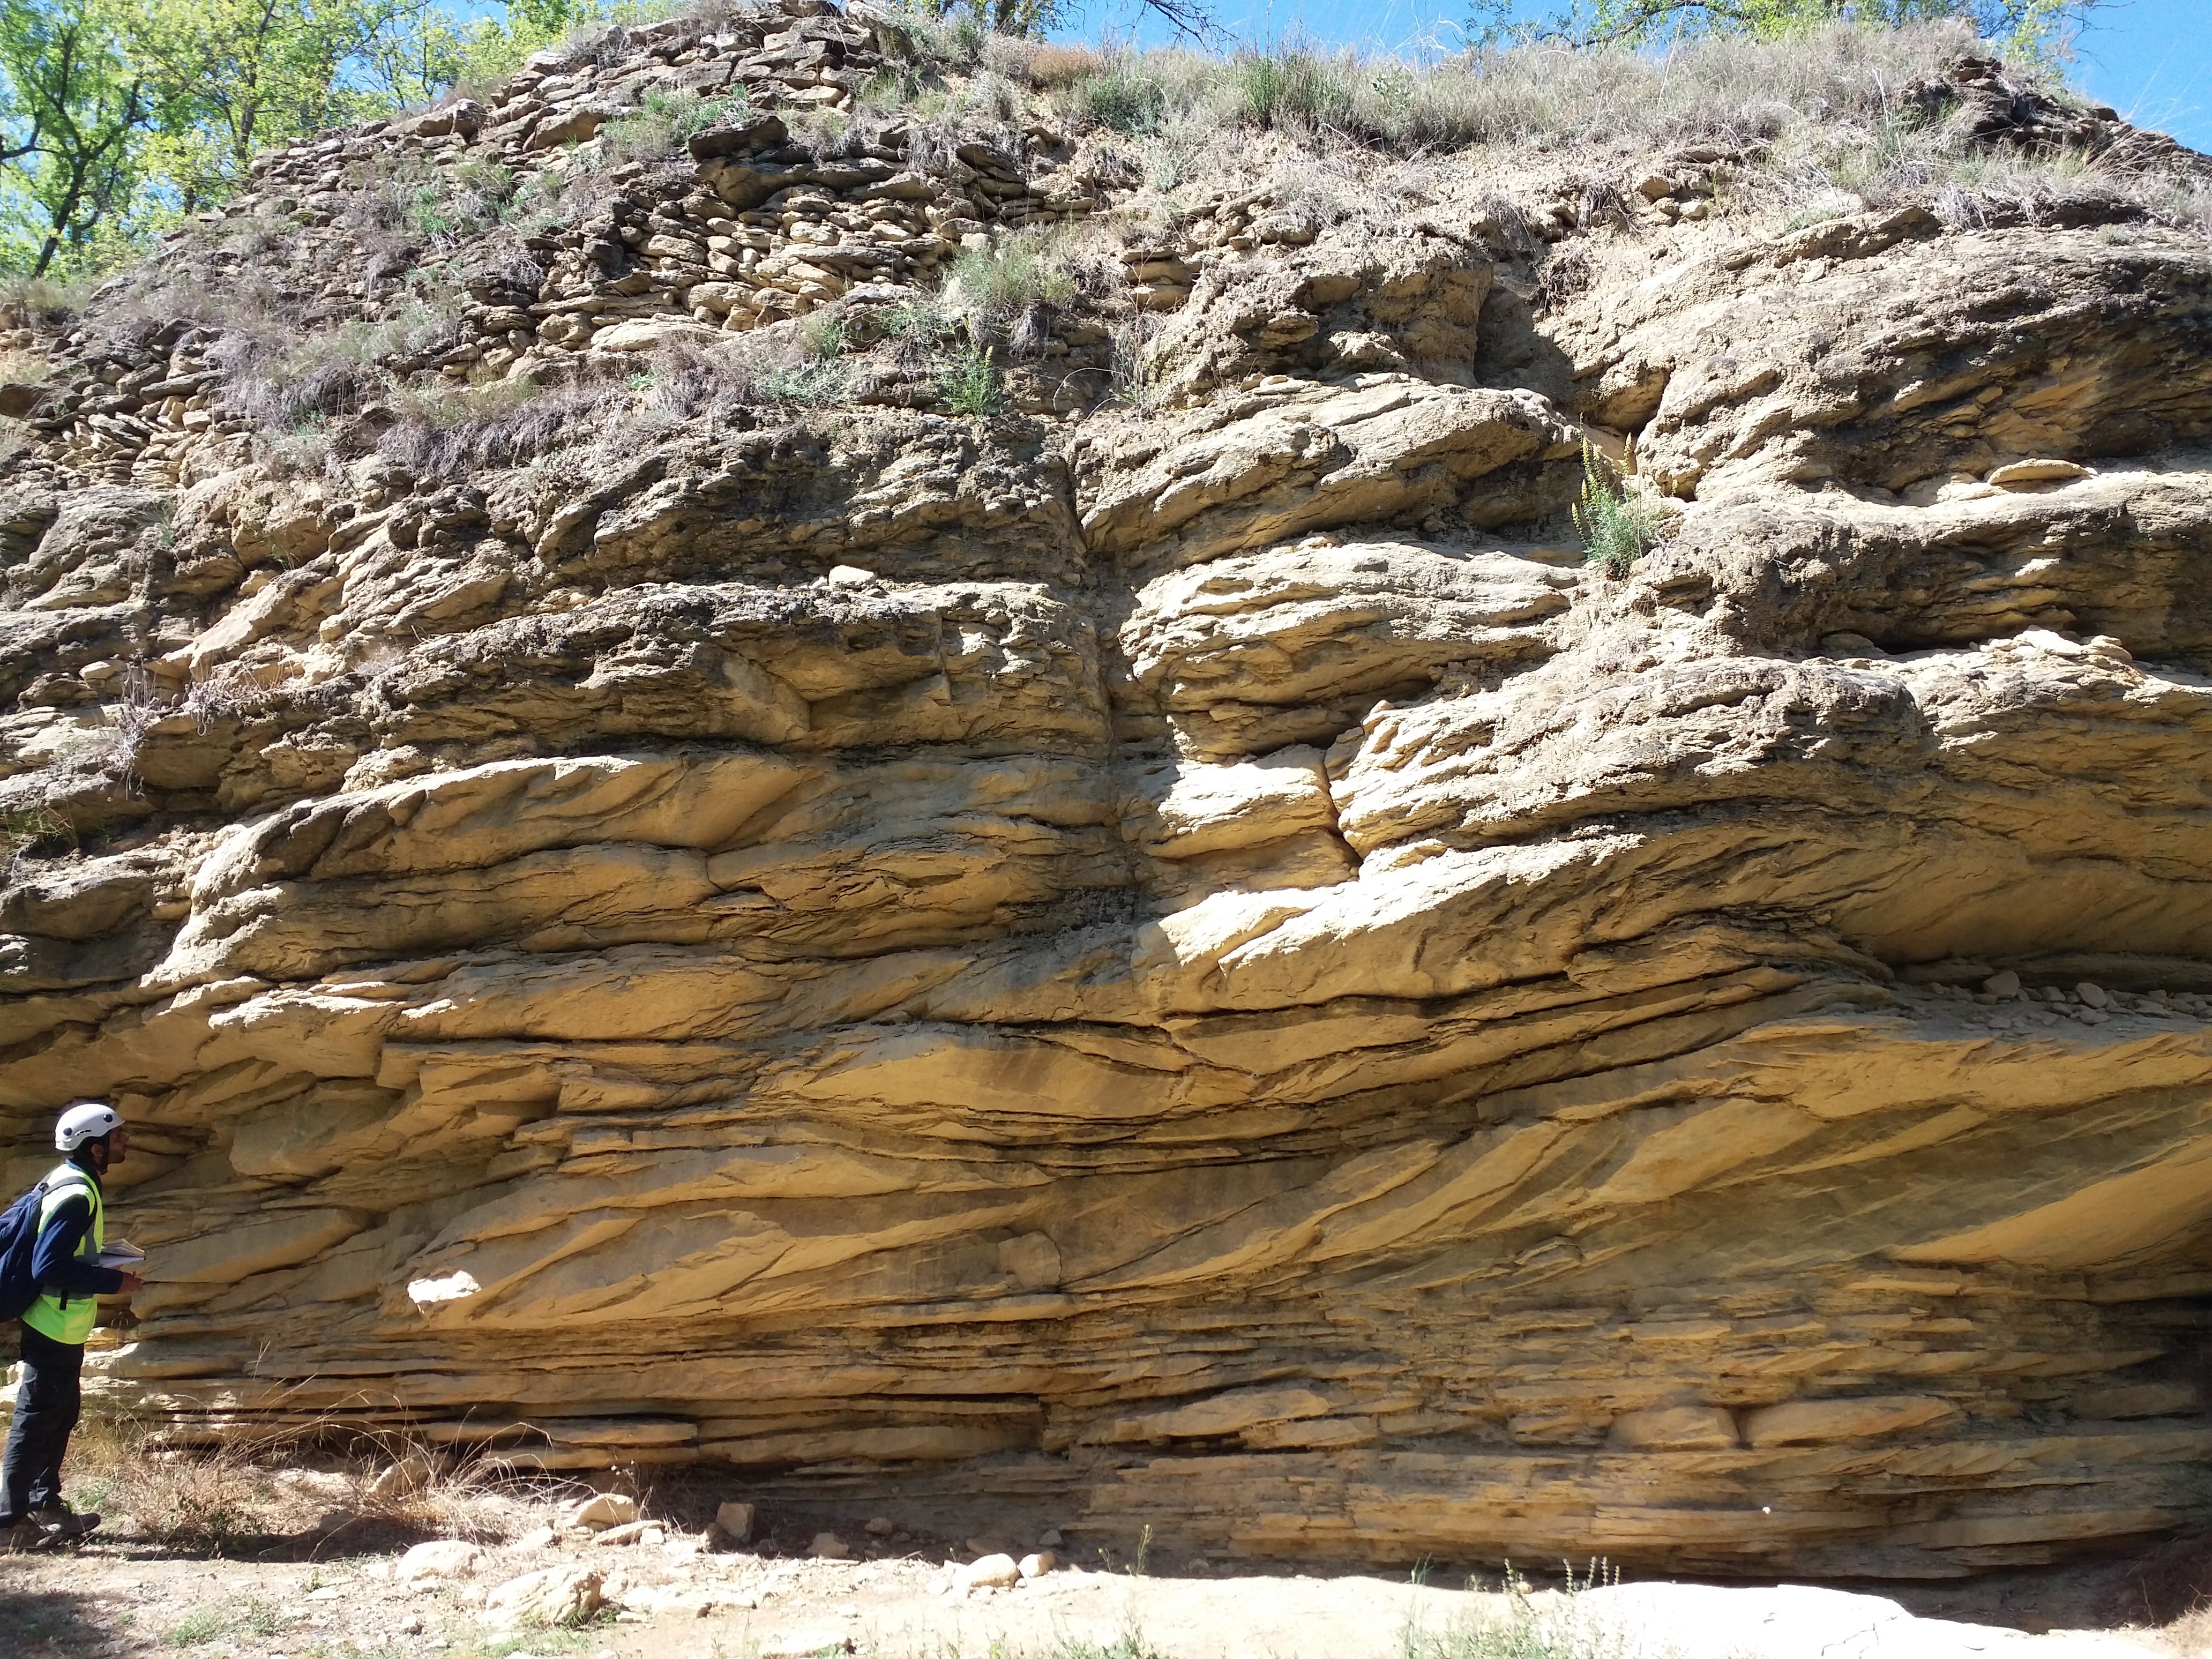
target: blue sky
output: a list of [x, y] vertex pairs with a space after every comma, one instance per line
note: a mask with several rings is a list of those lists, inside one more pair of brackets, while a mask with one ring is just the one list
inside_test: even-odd
[[[2103, 0], [2078, 41], [2072, 78], [2080, 88], [2142, 125], [2170, 133], [2195, 148], [2212, 153], [2212, 0]], [[1239, 37], [1267, 40], [1301, 33], [1320, 41], [1383, 51], [1437, 42], [1449, 50], [1460, 44], [1457, 26], [1468, 12], [1462, 0], [1222, 0], [1216, 3], [1223, 23]], [[1079, 0], [1079, 13], [1063, 37], [1090, 40], [1105, 27], [1126, 33], [1137, 15], [1133, 0]], [[1149, 41], [1161, 33], [1149, 26], [1142, 32]]]
[[2169, 132], [2197, 149], [2212, 152], [2212, 5], [2206, 0], [2116, 0], [2099, 10], [2078, 42], [2075, 80], [2085, 90], [2115, 106], [2137, 124]]

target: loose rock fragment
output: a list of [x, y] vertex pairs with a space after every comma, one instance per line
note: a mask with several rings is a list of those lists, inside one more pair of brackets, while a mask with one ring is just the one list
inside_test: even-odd
[[486, 1555], [482, 1547], [460, 1540], [437, 1540], [414, 1545], [399, 1558], [395, 1568], [396, 1576], [407, 1583], [470, 1577]]
[[741, 1545], [750, 1539], [755, 1520], [755, 1505], [732, 1499], [719, 1504], [715, 1514], [715, 1526], [730, 1542]]
[[488, 1620], [503, 1629], [534, 1624], [562, 1627], [579, 1626], [605, 1603], [600, 1593], [604, 1580], [600, 1572], [582, 1567], [556, 1566], [525, 1574], [501, 1583], [489, 1593], [485, 1604]]
[[369, 1496], [380, 1498], [391, 1498], [411, 1495], [430, 1484], [436, 1473], [435, 1467], [427, 1456], [418, 1452], [410, 1453], [386, 1467], [368, 1486]]
[[612, 1492], [599, 1493], [574, 1502], [562, 1511], [562, 1524], [584, 1528], [597, 1531], [632, 1523], [639, 1518], [636, 1499], [626, 1494]]
[[1014, 1558], [1006, 1553], [992, 1553], [959, 1568], [953, 1580], [954, 1588], [963, 1593], [980, 1589], [1011, 1589], [1024, 1577]]

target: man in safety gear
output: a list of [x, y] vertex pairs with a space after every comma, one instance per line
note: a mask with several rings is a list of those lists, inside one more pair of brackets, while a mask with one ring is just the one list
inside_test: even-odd
[[103, 1176], [128, 1154], [129, 1135], [119, 1115], [103, 1102], [80, 1102], [70, 1106], [58, 1120], [54, 1141], [66, 1158], [47, 1177], [32, 1264], [40, 1293], [21, 1320], [21, 1375], [0, 1474], [5, 1490], [0, 1524], [9, 1545], [18, 1547], [81, 1537], [99, 1524], [99, 1516], [70, 1512], [61, 1499], [61, 1468], [69, 1438], [79, 1419], [83, 1347], [94, 1327], [96, 1297], [138, 1290], [138, 1276], [99, 1264], [104, 1237]]

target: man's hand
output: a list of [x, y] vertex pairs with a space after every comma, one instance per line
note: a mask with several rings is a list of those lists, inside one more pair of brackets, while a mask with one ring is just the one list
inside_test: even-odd
[[140, 1276], [134, 1273], [124, 1272], [118, 1293], [126, 1296], [133, 1295], [142, 1288], [143, 1281]]

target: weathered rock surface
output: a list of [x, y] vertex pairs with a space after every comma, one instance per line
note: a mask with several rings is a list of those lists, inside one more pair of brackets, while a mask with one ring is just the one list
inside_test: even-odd
[[[885, 398], [838, 413], [681, 409], [581, 465], [404, 459], [369, 434], [313, 470], [258, 450], [216, 324], [19, 335], [57, 365], [0, 521], [0, 794], [16, 850], [0, 901], [0, 1102], [24, 1181], [55, 1106], [107, 1091], [140, 1132], [112, 1223], [152, 1255], [126, 1346], [100, 1363], [188, 1441], [275, 1425], [399, 1424], [529, 1469], [724, 1462], [757, 1502], [1030, 1505], [1074, 1535], [1281, 1559], [1604, 1557], [1706, 1571], [1939, 1574], [2039, 1560], [2212, 1519], [2212, 1430], [2198, 1387], [2212, 1237], [2212, 650], [2211, 252], [2175, 229], [1946, 222], [1903, 208], [1783, 234], [1749, 219], [1663, 225], [1661, 268], [1530, 317], [1486, 194], [1376, 246], [1255, 209], [1205, 243], [1127, 256], [1188, 368], [1172, 407], [966, 421]], [[824, 159], [770, 119], [708, 131], [588, 227], [475, 279], [462, 336], [416, 364], [460, 386], [630, 362], [680, 382], [697, 333], [741, 333], [927, 273], [962, 238], [1108, 203], [1064, 142], [921, 163], [887, 142]], [[816, 16], [642, 32], [589, 64], [536, 66], [506, 97], [275, 159], [257, 201], [342, 225], [344, 161], [381, 153], [558, 156], [654, 85], [704, 86], [802, 46], [817, 103], [848, 101], [868, 28]], [[1616, 581], [1567, 549], [1585, 422], [1625, 434], [1674, 499], [1668, 540]], [[560, 1569], [495, 1595], [514, 1617], [588, 1613], [598, 1577]], [[1516, 313], [1568, 372], [1502, 383], [1490, 326]], [[374, 310], [369, 248], [349, 245], [328, 306]]]

